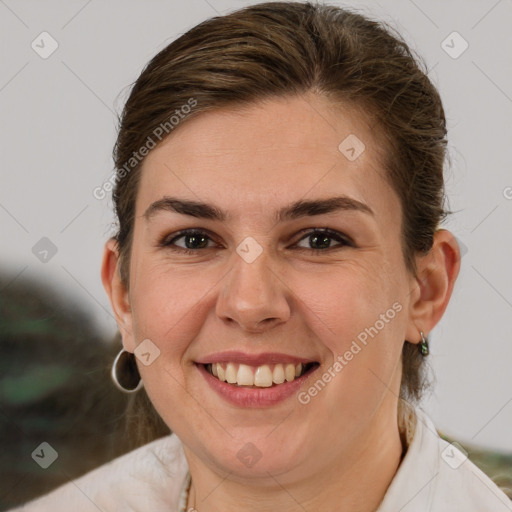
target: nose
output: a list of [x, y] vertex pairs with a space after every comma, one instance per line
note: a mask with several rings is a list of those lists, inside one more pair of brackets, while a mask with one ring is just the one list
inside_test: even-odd
[[251, 332], [261, 332], [287, 321], [290, 317], [291, 311], [289, 300], [291, 295], [283, 279], [271, 268], [269, 260], [264, 251], [255, 261], [248, 263], [235, 253], [232, 271], [227, 274], [217, 300], [216, 309], [217, 316], [227, 322], [236, 322], [243, 330]]

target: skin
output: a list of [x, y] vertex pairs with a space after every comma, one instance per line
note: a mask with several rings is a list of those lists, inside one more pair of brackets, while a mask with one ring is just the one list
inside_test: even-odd
[[[138, 365], [146, 390], [160, 415], [183, 442], [193, 481], [189, 504], [202, 512], [226, 510], [350, 510], [363, 512], [376, 510], [399, 466], [402, 449], [397, 423], [397, 406], [401, 374], [401, 351], [405, 339], [417, 344], [439, 322], [447, 306], [461, 264], [457, 242], [449, 231], [438, 230], [431, 253], [417, 258], [418, 276], [407, 272], [400, 244], [401, 208], [398, 197], [385, 179], [380, 161], [383, 153], [375, 131], [360, 113], [346, 105], [335, 108], [323, 98], [311, 95], [258, 102], [241, 110], [222, 110], [204, 113], [180, 126], [145, 158], [138, 194], [128, 290], [120, 280], [117, 246], [112, 239], [105, 246], [102, 277], [121, 331], [125, 349], [132, 352], [143, 339], [150, 338], [162, 353], [150, 366]], [[270, 408], [241, 408], [228, 403], [211, 390], [192, 362], [205, 355], [233, 349], [249, 353], [282, 352], [320, 362], [313, 383], [348, 349], [359, 333], [371, 326], [397, 301], [403, 308], [306, 406], [294, 396]], [[315, 199], [346, 195], [366, 204], [374, 213], [342, 211], [278, 222], [273, 212], [299, 199]], [[161, 211], [146, 219], [144, 211], [165, 195], [213, 204], [230, 215], [224, 222]], [[190, 228], [207, 230], [209, 247], [188, 255], [158, 245], [159, 238]], [[345, 245], [331, 238], [330, 249], [321, 249], [306, 235], [315, 228], [329, 228], [350, 237], [354, 245]], [[337, 147], [350, 134], [355, 134], [367, 147], [355, 161], [349, 161]], [[264, 251], [253, 263], [247, 263], [235, 250], [248, 235], [254, 238]], [[246, 467], [236, 455], [250, 441], [262, 455], [253, 467]], [[186, 238], [174, 241], [185, 248]]]

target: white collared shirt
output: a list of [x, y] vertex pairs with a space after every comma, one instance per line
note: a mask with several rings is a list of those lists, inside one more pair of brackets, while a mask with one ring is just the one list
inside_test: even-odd
[[402, 402], [404, 406], [401, 429], [408, 438], [408, 449], [379, 507], [376, 512], [420, 512], [424, 511], [435, 512], [512, 512], [512, 503], [502, 490], [455, 446], [440, 438], [431, 419], [419, 408], [413, 408]]
[[[512, 512], [512, 502], [498, 486], [454, 446], [440, 438], [431, 420], [421, 409], [403, 405], [399, 410], [399, 426], [407, 441], [407, 451], [377, 511], [384, 512]], [[130, 452], [43, 496], [11, 512], [96, 512], [177, 512], [180, 495], [188, 474], [188, 467], [181, 442], [174, 433]]]

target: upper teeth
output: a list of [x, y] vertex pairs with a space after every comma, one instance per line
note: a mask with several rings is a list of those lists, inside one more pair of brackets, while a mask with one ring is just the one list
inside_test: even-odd
[[291, 382], [303, 372], [303, 365], [300, 363], [296, 365], [292, 363], [285, 364], [263, 365], [257, 367], [229, 362], [230, 363], [214, 363], [206, 366], [210, 369], [212, 374], [222, 381], [234, 384], [246, 386], [269, 387], [274, 384], [281, 384], [286, 381]]

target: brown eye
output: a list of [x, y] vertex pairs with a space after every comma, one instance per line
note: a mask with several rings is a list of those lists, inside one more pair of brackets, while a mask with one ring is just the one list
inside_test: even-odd
[[[198, 250], [210, 248], [207, 243], [212, 240], [209, 235], [203, 231], [197, 230], [185, 230], [176, 235], [167, 236], [161, 241], [160, 245], [163, 247], [167, 247], [179, 251], [183, 251], [189, 253], [197, 252]], [[183, 239], [183, 242], [177, 243], [177, 241]]]
[[[327, 229], [313, 229], [298, 241], [306, 240], [310, 247], [299, 247], [299, 249], [308, 249], [313, 251], [324, 252], [335, 249], [353, 245], [349, 239], [343, 234], [333, 230]], [[332, 239], [339, 243], [337, 246], [332, 247]]]

